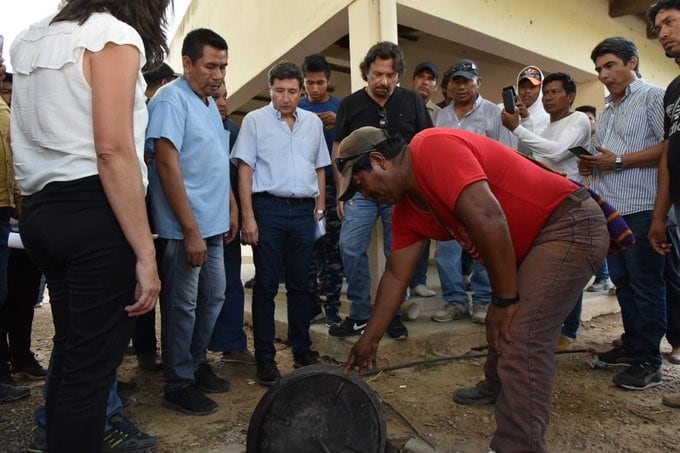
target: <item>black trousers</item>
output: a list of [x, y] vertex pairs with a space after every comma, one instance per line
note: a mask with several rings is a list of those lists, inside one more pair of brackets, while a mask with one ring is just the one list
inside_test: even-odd
[[0, 310], [0, 367], [10, 362], [17, 364], [25, 363], [32, 358], [31, 348], [31, 334], [34, 311], [34, 305], [36, 304], [40, 287], [41, 273], [25, 251], [21, 249], [10, 249], [7, 274], [8, 284], [7, 298], [5, 304]]
[[47, 438], [49, 452], [100, 451], [102, 446], [107, 396], [113, 383], [116, 369], [120, 364], [132, 332], [133, 322], [123, 309], [134, 302], [135, 276], [135, 256], [124, 236], [107, 200], [98, 177], [94, 176], [69, 182], [51, 183], [41, 191], [24, 199], [21, 229], [24, 243], [30, 256], [45, 275], [50, 289], [51, 305], [55, 332], [52, 356], [53, 366], [47, 385]]

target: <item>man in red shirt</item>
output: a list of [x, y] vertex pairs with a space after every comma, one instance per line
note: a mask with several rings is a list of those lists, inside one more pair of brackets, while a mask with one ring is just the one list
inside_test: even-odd
[[339, 193], [339, 200], [348, 199], [357, 191], [384, 204], [394, 204], [392, 251], [379, 285], [374, 309], [364, 334], [353, 347], [345, 369], [358, 371], [371, 366], [381, 338], [400, 305], [426, 239], [445, 240], [456, 239], [471, 256], [482, 261], [488, 271], [493, 296], [486, 320], [489, 352], [485, 369], [485, 380], [497, 389], [496, 414], [497, 428], [490, 447], [505, 452], [524, 451], [547, 452], [545, 437], [550, 414], [552, 385], [555, 373], [554, 348], [563, 320], [573, 307], [582, 288], [604, 260], [609, 244], [605, 216], [588, 192], [560, 175], [546, 170], [499, 142], [463, 130], [433, 128], [418, 133], [408, 146], [400, 137], [390, 137], [385, 130], [363, 126], [341, 142], [336, 165], [344, 177]]

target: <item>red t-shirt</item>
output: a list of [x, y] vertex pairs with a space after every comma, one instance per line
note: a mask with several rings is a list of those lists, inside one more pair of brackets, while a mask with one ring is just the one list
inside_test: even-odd
[[494, 140], [464, 130], [447, 128], [431, 128], [418, 133], [410, 143], [411, 160], [415, 175], [427, 203], [438, 217], [415, 206], [406, 196], [394, 207], [392, 226], [393, 231], [392, 250], [398, 250], [425, 238], [440, 240], [457, 239], [467, 252], [476, 257], [477, 253], [464, 226], [454, 217], [453, 209], [459, 195], [466, 186], [475, 182], [485, 180], [505, 213], [518, 264], [522, 261], [550, 214], [568, 195], [578, 189], [577, 185], [561, 175], [547, 171], [510, 148]]

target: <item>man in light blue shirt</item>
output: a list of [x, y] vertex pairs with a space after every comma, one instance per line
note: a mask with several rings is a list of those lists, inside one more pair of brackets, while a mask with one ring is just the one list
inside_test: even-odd
[[309, 334], [311, 296], [308, 275], [314, 250], [316, 222], [323, 220], [325, 205], [325, 167], [331, 164], [321, 121], [314, 113], [297, 108], [303, 85], [303, 72], [292, 62], [280, 62], [269, 70], [268, 79], [272, 103], [245, 116], [231, 158], [239, 166], [239, 194], [242, 212], [242, 241], [252, 246], [255, 268], [255, 281], [252, 300], [253, 330], [258, 382], [266, 387], [275, 384], [281, 377], [275, 361], [274, 339], [275, 335], [274, 300], [278, 291], [279, 277], [283, 271], [287, 294], [288, 334], [296, 368], [319, 363], [310, 351], [311, 342]]
[[182, 48], [184, 76], [162, 87], [149, 104], [149, 123], [147, 131], [147, 148], [154, 149], [154, 161], [149, 173], [151, 206], [156, 231], [159, 236], [158, 252], [162, 283], [160, 298], [162, 331], [161, 335], [165, 388], [164, 405], [187, 414], [204, 415], [216, 411], [217, 404], [202, 393], [228, 392], [229, 382], [215, 375], [207, 360], [206, 351], [218, 315], [224, 302], [225, 282], [223, 243], [233, 241], [238, 230], [238, 211], [229, 183], [228, 142], [212, 94], [219, 90], [227, 65], [227, 42], [213, 31], [199, 28], [186, 36]]

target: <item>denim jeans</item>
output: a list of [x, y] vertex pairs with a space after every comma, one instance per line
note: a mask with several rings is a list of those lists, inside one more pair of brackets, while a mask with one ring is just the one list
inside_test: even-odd
[[[672, 245], [671, 251], [665, 257], [664, 277], [666, 284], [667, 329], [666, 332], [666, 338], [673, 348], [680, 347], [680, 232], [677, 225], [673, 222], [669, 221], [666, 232], [667, 239]], [[676, 206], [676, 213], [678, 209]]]
[[572, 310], [565, 319], [562, 327], [561, 334], [572, 339], [576, 339], [577, 335], [580, 325], [580, 320], [582, 311], [583, 295], [583, 291], [579, 296], [576, 304]]
[[601, 267], [596, 271], [595, 276], [596, 280], [607, 280], [609, 277], [609, 272], [606, 260]]
[[414, 288], [419, 284], [426, 285], [427, 277], [427, 271], [429, 262], [430, 252], [430, 240], [426, 240], [425, 247], [422, 254], [418, 261], [412, 278], [409, 284], [409, 288]]
[[652, 248], [647, 239], [648, 231], [651, 223], [652, 211], [643, 211], [623, 216], [634, 234], [636, 242], [622, 253], [608, 257], [608, 265], [612, 281], [617, 289], [616, 293], [621, 309], [624, 331], [622, 338], [625, 347], [632, 351], [637, 360], [647, 362], [656, 368], [661, 367], [660, 342], [666, 331], [666, 283], [664, 279], [664, 271], [665, 259]]
[[[449, 241], [437, 241], [436, 248], [435, 257], [442, 290], [442, 296], [445, 301], [451, 303], [461, 303], [468, 307], [468, 295], [466, 291], [463, 278], [462, 257], [463, 250], [461, 244], [454, 240]], [[485, 267], [478, 260], [473, 260], [471, 282], [473, 300], [478, 303], [488, 303], [491, 298], [491, 290], [487, 272]]]
[[244, 290], [240, 275], [241, 267], [241, 246], [239, 240], [235, 240], [230, 243], [224, 245], [224, 261], [226, 286], [224, 303], [217, 319], [208, 348], [209, 350], [219, 352], [242, 351], [247, 349], [247, 338], [243, 329], [244, 319]]
[[21, 225], [22, 239], [31, 258], [45, 275], [50, 289], [50, 301], [55, 329], [51, 375], [47, 383], [47, 439], [49, 451], [97, 451], [101, 448], [105, 425], [107, 400], [132, 332], [133, 320], [123, 308], [133, 303], [136, 283], [135, 270], [136, 257], [120, 228], [97, 176], [74, 181], [50, 183], [40, 192], [24, 198]]
[[310, 198], [288, 202], [284, 199], [265, 194], [253, 194], [253, 208], [258, 228], [258, 244], [252, 248], [255, 267], [255, 283], [253, 289], [252, 307], [255, 356], [258, 361], [273, 360], [276, 354], [274, 343], [275, 335], [274, 300], [278, 292], [280, 275], [283, 270], [287, 295], [288, 339], [294, 356], [309, 352], [311, 341], [309, 335], [311, 296], [309, 289], [309, 274], [315, 242], [314, 200]]
[[383, 245], [385, 256], [389, 256], [392, 239], [391, 222], [392, 206], [379, 203], [373, 200], [363, 197], [360, 193], [356, 193], [350, 202], [344, 203], [345, 216], [342, 222], [340, 236], [340, 245], [347, 284], [347, 297], [351, 303], [349, 317], [358, 320], [365, 320], [369, 318], [371, 313], [371, 278], [367, 252], [370, 244], [372, 229], [378, 218], [382, 220], [383, 232]]
[[603, 261], [609, 247], [609, 238], [604, 217], [597, 203], [589, 198], [543, 228], [535, 240], [530, 251], [519, 265], [517, 277], [519, 300], [517, 312], [510, 326], [511, 344], [504, 344], [501, 355], [490, 349], [485, 367], [485, 387], [498, 395], [495, 410], [497, 429], [490, 444], [492, 449], [504, 452], [547, 452], [546, 435], [551, 410], [552, 390], [556, 368], [554, 350], [563, 321], [574, 305], [584, 286]]
[[194, 267], [187, 262], [184, 241], [180, 240], [159, 239], [159, 249], [161, 256], [161, 274], [162, 288], [160, 296], [162, 357], [166, 391], [171, 392], [191, 385], [194, 381], [194, 374], [199, 364], [207, 362], [206, 350], [210, 341], [217, 318], [222, 308], [225, 291], [225, 278], [222, 234], [205, 239], [208, 257], [206, 263], [200, 267]]

